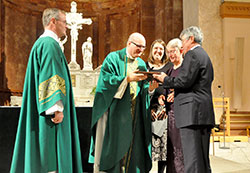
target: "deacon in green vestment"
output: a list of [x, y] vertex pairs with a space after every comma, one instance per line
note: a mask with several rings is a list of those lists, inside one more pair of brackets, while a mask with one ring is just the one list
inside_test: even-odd
[[149, 83], [145, 80], [148, 76], [136, 73], [136, 71], [145, 71], [147, 70], [145, 62], [140, 57], [144, 51], [146, 42], [144, 36], [139, 33], [132, 33], [127, 42], [127, 47], [121, 50], [115, 52], [111, 52], [105, 59], [102, 66], [97, 86], [93, 108], [92, 117], [92, 136], [90, 149], [89, 162], [94, 164], [94, 173], [102, 172], [115, 173], [124, 172], [133, 173], [138, 172], [145, 173], [149, 172], [152, 166], [151, 155], [151, 121], [149, 109], [149, 93], [148, 95]]
[[82, 167], [80, 147], [76, 113], [75, 109], [70, 75], [65, 57], [59, 44], [59, 37], [66, 35], [66, 13], [58, 9], [46, 9], [43, 13], [43, 23], [45, 31], [35, 43], [31, 51], [26, 72], [23, 94], [23, 98], [14, 150], [10, 173], [45, 173], [53, 171], [60, 173], [82, 173]]

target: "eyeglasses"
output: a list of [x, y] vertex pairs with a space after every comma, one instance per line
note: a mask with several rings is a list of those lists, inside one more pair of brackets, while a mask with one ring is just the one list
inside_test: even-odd
[[171, 50], [166, 52], [166, 54], [170, 55], [171, 54], [175, 54], [177, 50], [175, 49], [176, 50]]
[[136, 42], [131, 41], [131, 43], [132, 43], [137, 47], [141, 49], [146, 49], [146, 46], [141, 45], [134, 43]]
[[61, 22], [65, 24], [67, 24], [67, 21], [66, 20], [62, 20], [56, 19], [56, 20]]
[[190, 35], [189, 37], [184, 37], [180, 38], [182, 42], [183, 43], [189, 40], [190, 39]]

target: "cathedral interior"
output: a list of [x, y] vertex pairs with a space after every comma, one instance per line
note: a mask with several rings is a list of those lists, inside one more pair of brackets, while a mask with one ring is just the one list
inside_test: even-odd
[[[227, 115], [227, 121], [226, 136], [237, 136], [229, 139], [241, 141], [246, 138], [237, 138], [238, 135], [247, 137], [250, 127], [250, 82], [249, 78], [250, 68], [250, 0], [149, 0], [74, 0], [77, 4], [77, 12], [82, 13], [84, 18], [91, 18], [92, 24], [83, 26], [79, 33], [76, 45], [76, 60], [81, 67], [83, 63], [81, 47], [88, 37], [92, 37], [93, 49], [93, 56], [92, 61], [94, 70], [100, 66], [108, 53], [125, 47], [129, 35], [134, 32], [140, 32], [145, 36], [147, 43], [147, 48], [141, 58], [146, 62], [149, 52], [151, 43], [155, 40], [159, 38], [163, 39], [166, 43], [170, 40], [179, 36], [180, 32], [185, 28], [194, 25], [199, 26], [203, 32], [204, 36], [203, 48], [206, 50], [212, 61], [214, 69], [214, 80], [212, 88], [214, 101], [220, 101], [223, 97], [223, 111], [220, 105], [215, 107], [217, 124], [221, 124], [221, 114]], [[0, 106], [10, 106], [10, 96], [22, 96], [23, 85], [29, 54], [32, 47], [37, 38], [43, 33], [43, 28], [41, 19], [43, 10], [49, 7], [60, 8], [66, 12], [70, 12], [70, 5], [72, 1], [66, 0], [0, 0]], [[67, 61], [70, 62], [71, 52], [71, 42], [67, 41], [64, 46], [64, 51]], [[67, 30], [68, 41], [70, 38], [70, 30]]]
[[[154, 1], [142, 0], [96, 0], [92, 1], [82, 0], [77, 0], [77, 12], [82, 13], [84, 18], [91, 18], [93, 22], [91, 25], [84, 25], [82, 30], [79, 30], [77, 45], [77, 52], [76, 61], [82, 66], [81, 44], [90, 36], [92, 38], [93, 48], [93, 69], [101, 65], [106, 55], [111, 51], [117, 50], [125, 47], [128, 36], [133, 32], [137, 31], [145, 35], [148, 47], [156, 38], [163, 38], [166, 42], [175, 37], [178, 37], [183, 27], [182, 16], [182, 0], [168, 1], [164, 1], [158, 0]], [[10, 95], [21, 95], [23, 86], [24, 79], [29, 53], [34, 42], [43, 33], [43, 28], [41, 19], [42, 13], [45, 8], [52, 7], [60, 8], [67, 12], [70, 12], [70, 5], [71, 1], [65, 0], [53, 1], [55, 0], [37, 0], [33, 1], [27, 0], [1, 0], [1, 33], [0, 84], [0, 105], [9, 105], [9, 99]], [[70, 61], [70, 41], [65, 43], [65, 55], [68, 61]], [[149, 47], [145, 53], [143, 59], [146, 60], [149, 52]], [[68, 29], [67, 34], [70, 38], [70, 32]]]

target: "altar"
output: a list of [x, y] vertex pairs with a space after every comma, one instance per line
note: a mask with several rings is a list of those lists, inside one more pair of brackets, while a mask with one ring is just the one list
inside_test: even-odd
[[[82, 43], [82, 50], [81, 48], [83, 62], [82, 69], [76, 60], [76, 55], [77, 56], [76, 52], [78, 51], [76, 45], [78, 39], [78, 35], [79, 35], [78, 31], [83, 29], [83, 25], [92, 25], [92, 18], [83, 18], [82, 16], [83, 14], [77, 12], [77, 3], [72, 0], [70, 12], [66, 12], [66, 17], [67, 27], [70, 31], [70, 36], [71, 54], [70, 61], [68, 66], [70, 73], [74, 98], [75, 106], [83, 106], [92, 107], [94, 100], [95, 90], [98, 80], [101, 68], [101, 65], [94, 69], [93, 68], [92, 60], [93, 56], [93, 47], [92, 38], [88, 37], [86, 41]], [[22, 96], [10, 96], [10, 106], [21, 106], [22, 102]], [[59, 45], [64, 53], [64, 45], [67, 41], [67, 36], [61, 40], [59, 40]]]
[[[20, 107], [10, 106], [12, 107], [6, 106], [0, 106], [0, 155], [1, 153], [0, 162], [0, 172], [2, 173], [9, 172], [11, 164], [12, 157], [14, 146], [16, 136], [18, 121], [18, 119], [20, 111]], [[92, 108], [90, 107], [76, 107], [77, 118], [78, 122], [78, 126], [80, 141], [81, 152], [82, 160], [83, 172], [87, 173], [92, 172], [93, 172], [93, 164], [88, 163], [88, 158], [90, 142], [90, 138], [91, 134], [90, 130], [91, 126], [91, 116]]]
[[[77, 3], [73, 1], [71, 4], [71, 11], [66, 13], [67, 26], [70, 30], [71, 40], [71, 60], [68, 65], [70, 72], [71, 77], [74, 96], [75, 106], [88, 106], [92, 107], [94, 98], [95, 90], [97, 83], [100, 71], [100, 66], [93, 70], [92, 58], [93, 54], [93, 49], [92, 38], [88, 37], [86, 41], [82, 45], [82, 50], [83, 66], [82, 70], [76, 60], [76, 43], [78, 39], [78, 30], [81, 30], [83, 24], [88, 25], [92, 25], [92, 20], [89, 18], [83, 18], [81, 13], [77, 13]], [[61, 47], [62, 47], [65, 42], [61, 42]]]

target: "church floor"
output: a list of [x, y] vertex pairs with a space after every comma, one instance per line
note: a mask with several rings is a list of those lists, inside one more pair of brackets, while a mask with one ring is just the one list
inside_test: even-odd
[[[224, 147], [224, 142], [215, 142], [215, 155], [213, 155], [213, 145], [214, 144], [210, 143], [210, 160], [212, 171], [212, 173], [250, 173], [250, 138], [249, 138], [248, 142], [227, 142], [225, 143], [225, 147], [227, 147], [230, 149], [223, 149], [220, 147]], [[157, 173], [157, 168], [156, 163], [153, 163], [153, 167], [150, 173]]]

